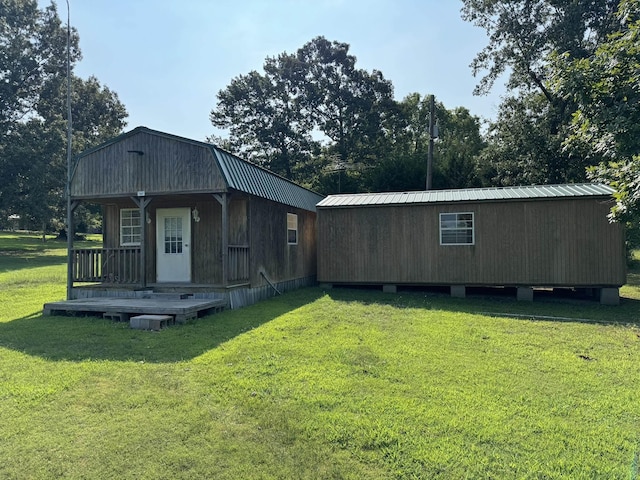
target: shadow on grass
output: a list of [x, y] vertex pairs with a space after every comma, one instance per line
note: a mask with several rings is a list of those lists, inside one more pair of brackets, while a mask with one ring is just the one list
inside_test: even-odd
[[[67, 242], [55, 239], [49, 239], [44, 243], [37, 237], [22, 235], [9, 235], [5, 233], [0, 235], [0, 273], [40, 267], [55, 266], [67, 263]], [[75, 248], [100, 248], [103, 242], [92, 241], [77, 241], [73, 243]]]
[[400, 308], [418, 308], [494, 316], [512, 316], [516, 318], [611, 325], [618, 324], [633, 324], [640, 325], [640, 300], [622, 297], [620, 306], [604, 306], [596, 301], [567, 290], [554, 292], [548, 291], [536, 291], [533, 302], [517, 301], [515, 289], [485, 288], [467, 289], [467, 298], [451, 298], [448, 287], [399, 289], [397, 293], [382, 293], [378, 287], [349, 288], [333, 288], [325, 292], [334, 300], [348, 302], [355, 301], [367, 304], [383, 304]]
[[606, 325], [640, 323], [640, 300], [626, 299], [618, 307], [602, 306], [592, 301], [540, 297], [533, 302], [519, 302], [509, 295], [471, 295], [464, 299], [452, 298], [439, 290], [402, 290], [393, 295], [370, 289], [336, 288], [324, 291], [318, 287], [302, 289], [241, 309], [204, 317], [191, 324], [167, 328], [159, 332], [132, 330], [127, 323], [114, 322], [97, 317], [44, 317], [39, 313], [0, 324], [0, 346], [49, 360], [64, 361], [106, 360], [111, 361], [141, 361], [153, 363], [169, 363], [192, 359], [230, 340], [327, 295], [335, 301], [392, 306], [396, 308], [415, 308], [453, 312], [502, 316], [515, 316], [540, 320], [577, 322]]
[[132, 330], [126, 322], [114, 322], [97, 317], [42, 316], [40, 313], [0, 324], [0, 346], [27, 354], [55, 361], [76, 361], [97, 360], [120, 361], [141, 361], [153, 363], [169, 363], [192, 359], [244, 333], [267, 323], [284, 314], [314, 301], [324, 294], [318, 289], [303, 289], [238, 310], [224, 312], [201, 318], [192, 324], [174, 326], [156, 332]]
[[8, 251], [0, 251], [0, 273], [4, 273], [8, 272], [41, 267], [56, 266], [66, 264], [67, 258], [66, 253], [58, 255], [43, 255], [42, 252]]

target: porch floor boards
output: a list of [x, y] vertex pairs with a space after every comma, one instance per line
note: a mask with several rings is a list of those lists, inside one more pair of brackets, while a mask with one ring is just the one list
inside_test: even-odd
[[189, 298], [185, 299], [155, 298], [128, 298], [106, 297], [94, 297], [90, 298], [46, 303], [43, 309], [43, 315], [64, 315], [71, 312], [84, 313], [119, 314], [123, 320], [131, 316], [147, 314], [154, 315], [172, 315], [179, 324], [206, 314], [222, 311], [226, 305], [226, 301], [219, 299], [197, 299]]

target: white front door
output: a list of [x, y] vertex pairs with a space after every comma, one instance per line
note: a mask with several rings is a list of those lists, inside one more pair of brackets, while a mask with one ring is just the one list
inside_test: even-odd
[[156, 234], [157, 256], [157, 282], [191, 282], [191, 257], [190, 253], [191, 235], [190, 208], [173, 208], [171, 209], [158, 209], [156, 215]]

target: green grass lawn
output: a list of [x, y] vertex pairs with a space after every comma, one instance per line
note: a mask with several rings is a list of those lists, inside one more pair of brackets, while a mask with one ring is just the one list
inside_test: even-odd
[[[0, 233], [0, 479], [195, 479], [258, 479], [425, 478], [638, 479], [640, 457], [640, 275], [632, 270], [619, 307], [605, 307], [589, 302], [546, 300], [526, 304], [509, 297], [475, 297], [462, 300], [421, 292], [390, 294], [369, 291], [304, 289], [236, 311], [230, 311], [159, 332], [146, 332], [94, 317], [41, 317], [42, 303], [65, 297], [65, 245], [52, 239], [43, 244], [35, 237]], [[561, 317], [565, 320], [536, 320], [508, 317], [515, 314]]]

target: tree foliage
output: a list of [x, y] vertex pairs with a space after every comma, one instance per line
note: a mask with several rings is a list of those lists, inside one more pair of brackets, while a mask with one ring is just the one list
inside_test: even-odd
[[[428, 137], [427, 129], [429, 112], [427, 98], [415, 93], [398, 102], [394, 100], [392, 83], [378, 70], [368, 71], [357, 68], [356, 57], [349, 53], [349, 45], [317, 37], [304, 45], [292, 54], [284, 53], [265, 61], [262, 73], [255, 71], [234, 78], [228, 86], [219, 92], [217, 106], [210, 114], [214, 126], [227, 129], [230, 135], [226, 145], [280, 174], [303, 183], [324, 193], [423, 189], [425, 184]], [[450, 112], [438, 104], [436, 113], [444, 133], [436, 148], [434, 183], [438, 187], [469, 186], [477, 182], [475, 158], [483, 146], [479, 120], [462, 107]]]
[[[329, 41], [323, 37], [317, 37], [304, 45], [293, 54], [284, 53], [265, 60], [262, 73], [255, 71], [234, 78], [229, 86], [219, 92], [217, 106], [209, 116], [214, 126], [229, 130], [230, 144], [253, 160], [288, 178], [303, 181], [310, 175], [317, 178], [323, 169], [331, 165], [337, 170], [342, 165], [361, 164], [375, 158], [384, 132], [383, 124], [392, 104], [392, 84], [385, 80], [380, 72], [369, 72], [356, 68], [356, 58], [350, 54], [348, 44]], [[323, 141], [327, 145], [323, 155], [318, 155]]]
[[596, 165], [588, 171], [592, 179], [610, 184], [616, 188], [617, 203], [612, 210], [612, 218], [628, 221], [633, 230], [637, 230], [640, 219], [640, 0], [621, 0], [618, 15], [618, 29], [599, 45], [593, 56], [586, 58], [576, 58], [567, 53], [555, 57], [554, 87], [558, 94], [570, 99], [577, 105], [570, 127], [570, 134], [564, 144], [567, 150], [577, 151]]
[[474, 75], [485, 72], [476, 88], [476, 94], [486, 94], [501, 75], [508, 74], [507, 88], [511, 93], [500, 106], [498, 118], [489, 128], [488, 148], [483, 157], [484, 182], [494, 184], [580, 182], [586, 179], [585, 168], [590, 165], [589, 160], [564, 149], [563, 144], [576, 109], [573, 98], [559, 93], [551, 86], [556, 52], [565, 53], [573, 58], [589, 58], [615, 28], [615, 12], [618, 0], [590, 0], [578, 2], [571, 0], [464, 0], [463, 18], [486, 30], [489, 38], [489, 44], [479, 52], [471, 65]]
[[498, 77], [509, 71], [508, 89], [536, 90], [544, 94], [548, 101], [552, 103], [557, 100], [546, 84], [549, 74], [548, 56], [553, 52], [569, 52], [573, 57], [580, 58], [588, 57], [606, 37], [612, 28], [617, 0], [584, 0], [578, 2], [574, 0], [463, 0], [462, 18], [486, 30], [490, 42], [477, 55], [471, 65], [474, 75], [486, 70], [476, 89], [476, 93], [483, 94], [489, 91]]
[[210, 114], [211, 122], [217, 127], [229, 129], [229, 146], [242, 153], [250, 159], [288, 178], [296, 178], [294, 171], [296, 165], [306, 163], [317, 144], [311, 136], [313, 125], [308, 115], [300, 108], [298, 96], [298, 87], [292, 84], [290, 76], [286, 71], [289, 59], [284, 55], [267, 59], [264, 66], [265, 74], [255, 71], [234, 78], [229, 86], [218, 93], [218, 107]]
[[[20, 215], [23, 227], [45, 230], [52, 221], [61, 224], [64, 214], [63, 196], [66, 179], [66, 87], [67, 27], [63, 26], [54, 3], [40, 10], [35, 0], [0, 0], [0, 130], [0, 169], [2, 188], [0, 192], [0, 215], [5, 219], [11, 214]], [[93, 77], [86, 80], [72, 76], [73, 153], [77, 153], [120, 133], [125, 124], [126, 111], [115, 93], [103, 86]], [[72, 67], [81, 58], [78, 33], [72, 29], [70, 39]]]
[[[40, 11], [35, 0], [0, 0], [0, 127], [5, 134], [17, 122], [25, 118], [37, 110], [43, 84], [66, 70], [66, 58], [67, 32], [61, 25], [55, 5], [51, 5]], [[75, 63], [80, 57], [77, 34], [74, 30], [71, 40], [71, 60]]]
[[485, 149], [486, 143], [480, 132], [481, 128], [480, 119], [472, 114], [464, 107], [458, 107], [451, 110], [442, 109], [438, 119], [440, 133], [435, 150], [435, 175], [434, 184], [436, 188], [464, 188], [480, 186], [480, 180], [479, 161], [481, 152]]
[[[398, 103], [394, 120], [389, 133], [389, 152], [376, 165], [371, 174], [367, 184], [371, 191], [384, 191], [421, 190], [425, 188], [429, 139], [428, 129], [430, 110], [429, 95], [422, 96], [418, 93], [412, 93]], [[434, 145], [433, 188], [437, 189], [474, 187], [480, 184], [477, 159], [485, 146], [480, 130], [480, 119], [472, 115], [465, 107], [459, 107], [449, 110], [440, 102], [435, 102], [435, 120], [439, 133]]]
[[586, 168], [590, 165], [589, 160], [575, 152], [564, 149], [563, 142], [567, 135], [570, 117], [566, 119], [558, 118], [558, 113], [542, 94], [534, 92], [524, 95], [506, 97], [500, 107], [498, 117], [489, 127], [487, 135], [488, 146], [481, 156], [483, 183], [490, 185], [517, 185], [582, 182], [586, 180]]
[[392, 111], [393, 99], [393, 90], [391, 82], [385, 80], [381, 72], [376, 70], [369, 72], [355, 67], [356, 57], [349, 54], [349, 45], [344, 43], [330, 42], [323, 37], [318, 37], [298, 50], [295, 56], [298, 66], [300, 95], [300, 104], [314, 122], [314, 126], [332, 142], [331, 150], [342, 162], [365, 163], [377, 157], [378, 148], [383, 140], [385, 122]]

